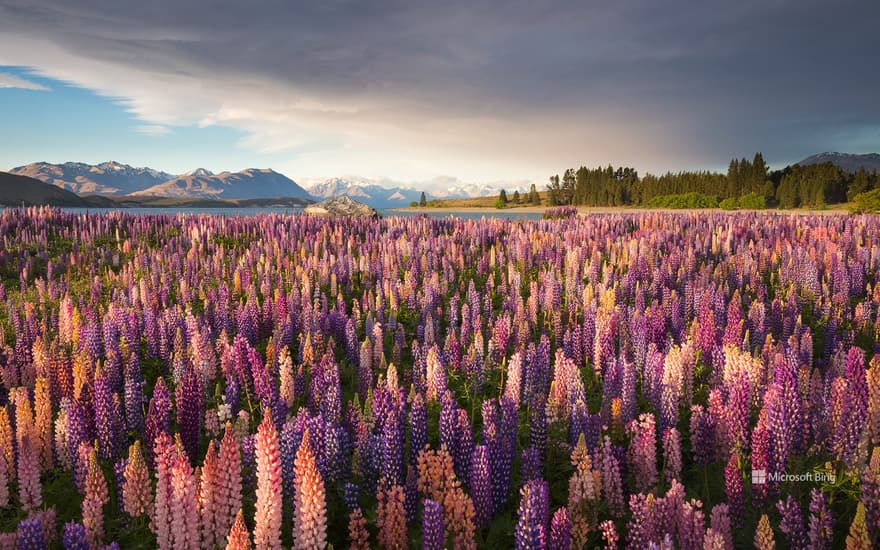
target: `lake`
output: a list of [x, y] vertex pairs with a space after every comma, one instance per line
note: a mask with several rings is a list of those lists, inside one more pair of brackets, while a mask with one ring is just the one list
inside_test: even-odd
[[[195, 215], [248, 216], [272, 213], [290, 215], [300, 213], [301, 209], [281, 207], [237, 208], [125, 208], [121, 209], [105, 208], [85, 208], [72, 207], [61, 209], [68, 212], [87, 213], [103, 213], [117, 210], [134, 215], [175, 215], [180, 214]], [[477, 220], [485, 217], [490, 218], [515, 219], [529, 219], [536, 220], [541, 218], [541, 213], [529, 212], [508, 212], [491, 209], [483, 211], [451, 212], [447, 211], [429, 212], [413, 212], [394, 210], [378, 210], [383, 217], [406, 217], [422, 215], [439, 218], [452, 217]]]

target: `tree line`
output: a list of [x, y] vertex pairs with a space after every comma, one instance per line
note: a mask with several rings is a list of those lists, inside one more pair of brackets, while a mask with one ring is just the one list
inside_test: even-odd
[[782, 208], [817, 207], [851, 201], [857, 195], [880, 187], [880, 174], [862, 169], [854, 173], [846, 172], [830, 162], [806, 166], [790, 165], [781, 170], [770, 171], [761, 153], [756, 153], [752, 159], [732, 159], [726, 173], [707, 171], [693, 171], [669, 172], [659, 176], [647, 174], [641, 177], [634, 168], [612, 166], [592, 168], [584, 167], [567, 169], [562, 175], [551, 176], [546, 189], [550, 206], [576, 205], [604, 206], [648, 205], [664, 203], [669, 196], [686, 195], [693, 197], [700, 195], [729, 204], [763, 204]]

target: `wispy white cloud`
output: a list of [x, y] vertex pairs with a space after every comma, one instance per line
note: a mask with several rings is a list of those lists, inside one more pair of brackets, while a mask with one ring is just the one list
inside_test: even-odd
[[50, 89], [38, 83], [30, 81], [8, 73], [0, 72], [0, 88], [14, 88], [41, 91], [47, 91]]
[[146, 124], [144, 125], [139, 125], [135, 127], [135, 131], [142, 134], [153, 136], [161, 136], [169, 134], [172, 131], [167, 126], [154, 124]]

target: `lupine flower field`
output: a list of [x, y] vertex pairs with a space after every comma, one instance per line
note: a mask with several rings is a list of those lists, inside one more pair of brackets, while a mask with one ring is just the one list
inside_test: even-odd
[[539, 221], [411, 217], [347, 220], [269, 214], [253, 216], [78, 214], [49, 209], [12, 209], [0, 218], [0, 448], [0, 548], [314, 549], [319, 548], [484, 548], [869, 549], [880, 543], [880, 371], [877, 352], [880, 327], [880, 219], [866, 216], [670, 213], [577, 215], [561, 212]]

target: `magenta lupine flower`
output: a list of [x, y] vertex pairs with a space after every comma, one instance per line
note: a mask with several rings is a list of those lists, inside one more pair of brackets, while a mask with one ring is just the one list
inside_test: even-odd
[[[763, 470], [766, 472], [769, 466], [769, 457], [770, 437], [762, 414], [752, 432], [751, 443], [751, 447], [752, 451], [750, 457], [752, 470]], [[752, 484], [752, 499], [759, 504], [763, 504], [767, 496], [768, 491], [769, 479], [767, 484]]]
[[548, 550], [569, 550], [571, 547], [571, 524], [567, 508], [561, 507], [556, 510], [551, 520], [549, 538], [547, 546]]
[[619, 538], [616, 529], [615, 524], [609, 520], [605, 520], [599, 524], [599, 529], [602, 534], [602, 539], [605, 544], [602, 550], [617, 550]]
[[654, 516], [654, 496], [649, 494], [647, 497], [641, 493], [630, 495], [629, 499], [630, 519], [627, 524], [627, 546], [631, 548], [645, 548], [656, 539]]
[[723, 503], [713, 506], [710, 516], [710, 528], [723, 545], [723, 550], [733, 550], [734, 547], [733, 540], [731, 523], [728, 504]]
[[664, 431], [662, 444], [663, 448], [663, 478], [668, 484], [674, 479], [681, 479], [681, 447], [679, 431], [675, 428], [668, 428]]
[[627, 428], [630, 439], [627, 455], [627, 459], [636, 482], [636, 487], [642, 491], [648, 491], [658, 482], [656, 454], [656, 434], [653, 414], [644, 413], [630, 423]]
[[742, 528], [743, 524], [744, 508], [743, 480], [738, 461], [738, 455], [735, 453], [730, 456], [724, 471], [725, 479], [725, 492], [732, 525], [736, 528]]
[[777, 502], [776, 507], [782, 517], [780, 523], [779, 527], [785, 536], [789, 546], [792, 550], [803, 550], [808, 548], [808, 539], [807, 532], [805, 528], [803, 515], [800, 507], [796, 500], [789, 494], [785, 499]]
[[682, 515], [679, 521], [679, 546], [681, 550], [699, 550], [703, 548], [705, 533], [705, 519], [701, 501], [692, 499], [684, 504], [682, 511]]
[[442, 550], [444, 541], [443, 516], [443, 510], [441, 504], [435, 501], [428, 499], [423, 499], [422, 530], [422, 550]]
[[603, 496], [607, 500], [610, 512], [614, 517], [621, 518], [625, 512], [625, 505], [623, 487], [623, 482], [621, 472], [620, 461], [609, 436], [605, 434], [599, 453]]
[[810, 515], [808, 523], [809, 537], [809, 547], [813, 550], [827, 550], [831, 548], [833, 540], [834, 530], [834, 524], [827, 496], [819, 490], [814, 488], [810, 491], [811, 499], [809, 507]]

